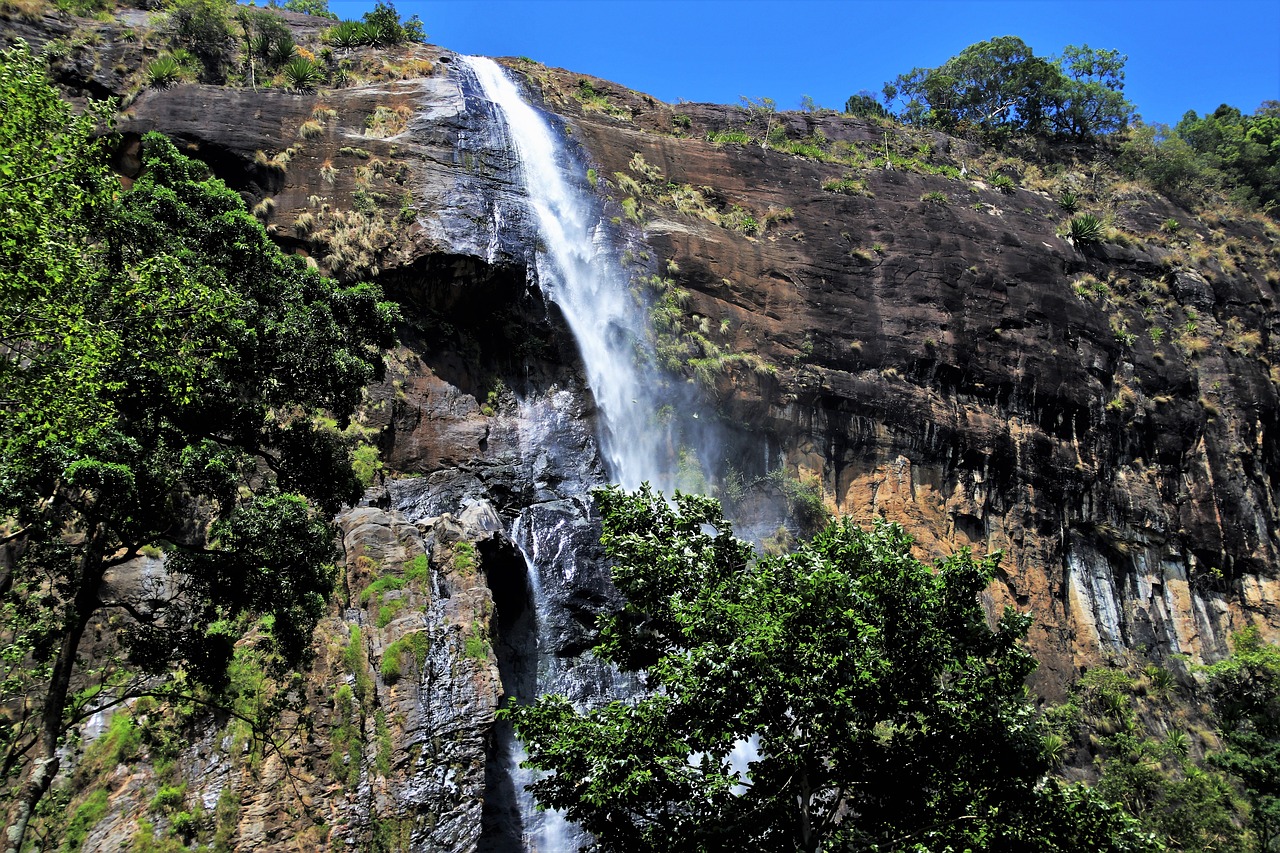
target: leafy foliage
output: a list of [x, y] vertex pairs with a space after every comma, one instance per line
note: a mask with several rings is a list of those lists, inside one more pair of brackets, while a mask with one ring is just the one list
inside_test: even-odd
[[[993, 576], [999, 558], [976, 559], [964, 552], [929, 567], [910, 557], [911, 540], [897, 526], [881, 522], [868, 532], [838, 521], [791, 555], [761, 558], [733, 534], [714, 500], [676, 493], [673, 506], [646, 487], [632, 495], [613, 488], [598, 491], [606, 551], [615, 561], [614, 580], [629, 602], [620, 613], [604, 619], [594, 653], [626, 672], [642, 672], [649, 696], [580, 711], [561, 696], [505, 710], [527, 747], [530, 767], [554, 772], [530, 786], [541, 805], [563, 810], [592, 834], [602, 850], [963, 849], [1143, 849], [1146, 843], [1123, 815], [1089, 793], [1052, 783], [1039, 787], [1045, 769], [1040, 722], [1024, 698], [1023, 680], [1036, 664], [1021, 644], [1031, 620], [1008, 610], [992, 631], [976, 597]], [[729, 762], [734, 751], [751, 759], [745, 770]]]
[[1243, 807], [1227, 775], [1197, 759], [1204, 742], [1187, 734], [1194, 728], [1188, 719], [1186, 697], [1175, 696], [1175, 682], [1168, 671], [1152, 664], [1139, 674], [1131, 668], [1107, 665], [1088, 669], [1075, 684], [1067, 702], [1048, 711], [1050, 723], [1061, 743], [1060, 757], [1077, 766], [1091, 762], [1099, 775], [1095, 793], [1135, 815], [1144, 828], [1176, 850], [1246, 851], [1252, 849], [1241, 827]]
[[1208, 668], [1211, 697], [1226, 750], [1215, 761], [1241, 781], [1252, 809], [1250, 821], [1262, 850], [1273, 850], [1280, 842], [1280, 647], [1264, 642], [1255, 626], [1235, 634], [1233, 655]]
[[884, 85], [885, 102], [902, 100], [901, 118], [910, 123], [926, 125], [953, 132], [971, 128], [990, 134], [1026, 133], [1043, 136], [1060, 135], [1083, 139], [1124, 129], [1134, 109], [1123, 96], [1125, 58], [1116, 51], [1069, 46], [1057, 61], [1036, 57], [1030, 47], [1017, 37], [1004, 36], [971, 45], [938, 68], [917, 68]]
[[1200, 206], [1209, 198], [1225, 196], [1248, 208], [1259, 209], [1275, 217], [1280, 209], [1280, 102], [1266, 101], [1251, 115], [1245, 115], [1238, 109], [1225, 104], [1204, 117], [1189, 111], [1175, 127], [1135, 122], [1120, 149], [1122, 167], [1130, 174], [1141, 178], [1161, 192], [1184, 204]]
[[886, 108], [879, 102], [872, 93], [864, 91], [856, 94], [847, 99], [844, 110], [845, 114], [865, 118], [888, 118], [890, 114]]
[[170, 13], [171, 38], [175, 46], [188, 50], [200, 61], [203, 71], [201, 78], [202, 82], [218, 84], [225, 81], [227, 72], [234, 62], [236, 41], [231, 28], [231, 12], [233, 5], [225, 0], [177, 0]]
[[286, 0], [280, 6], [286, 10], [326, 18], [337, 18], [328, 8], [328, 0]]
[[[91, 689], [70, 694], [80, 638], [100, 607], [113, 610], [122, 647], [136, 671], [158, 674], [179, 666], [190, 681], [220, 688], [247, 613], [269, 613], [259, 645], [273, 649], [277, 671], [300, 663], [330, 587], [333, 531], [326, 518], [360, 492], [343, 438], [315, 425], [322, 408], [345, 424], [365, 384], [382, 371], [381, 350], [391, 344], [395, 311], [372, 285], [341, 288], [275, 248], [238, 195], [156, 133], [143, 138], [144, 175], [126, 192], [106, 168], [106, 145], [94, 133], [108, 111], [99, 104], [77, 117], [50, 85], [40, 60], [21, 44], [0, 61], [0, 330], [0, 400], [0, 518], [8, 519], [0, 559], [0, 605], [4, 610], [4, 703], [21, 696], [23, 713], [0, 728], [5, 781], [19, 785], [12, 815], [17, 836], [56, 773], [63, 730], [88, 704], [113, 696], [123, 683], [108, 672], [88, 672]], [[171, 583], [131, 590], [105, 587], [105, 572], [142, 554], [143, 549], [162, 549]]]
[[378, 2], [373, 10], [364, 14], [360, 22], [343, 21], [328, 30], [324, 38], [335, 47], [347, 48], [365, 45], [380, 47], [392, 46], [408, 42], [424, 42], [426, 38], [422, 23], [416, 14], [404, 21], [391, 3]]

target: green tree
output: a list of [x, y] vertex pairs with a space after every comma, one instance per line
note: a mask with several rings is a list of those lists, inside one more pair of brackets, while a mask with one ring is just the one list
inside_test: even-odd
[[375, 43], [381, 45], [392, 45], [407, 42], [424, 42], [426, 38], [421, 20], [416, 14], [403, 21], [391, 2], [376, 2], [374, 10], [364, 13], [362, 20], [371, 31], [378, 33]]
[[887, 109], [877, 101], [873, 93], [863, 90], [847, 99], [844, 110], [847, 115], [865, 118], [886, 118], [890, 115]]
[[1039, 57], [1022, 40], [1011, 35], [973, 44], [937, 68], [917, 68], [884, 85], [885, 102], [901, 101], [902, 120], [952, 131], [974, 128], [990, 134], [1024, 133], [1043, 136], [1064, 135], [1083, 139], [1125, 128], [1134, 109], [1123, 96], [1125, 58], [1116, 51], [1069, 46], [1056, 62]]
[[281, 7], [289, 11], [297, 12], [314, 16], [337, 19], [336, 15], [328, 9], [328, 0], [285, 0]]
[[1280, 850], [1280, 647], [1264, 642], [1257, 628], [1250, 627], [1233, 636], [1233, 655], [1208, 668], [1211, 701], [1218, 718], [1219, 728], [1225, 748], [1214, 760], [1241, 781], [1251, 806], [1250, 825], [1263, 851]]
[[884, 91], [886, 101], [902, 100], [904, 120], [948, 130], [969, 126], [991, 131], [1045, 132], [1048, 128], [1047, 111], [1062, 75], [1053, 64], [1039, 57], [1018, 37], [1004, 36], [969, 46], [938, 68], [917, 68], [885, 84]]
[[[143, 675], [181, 668], [195, 682], [220, 687], [246, 614], [270, 614], [264, 638], [283, 668], [301, 662], [331, 583], [332, 514], [361, 491], [350, 465], [350, 448], [334, 433], [315, 426], [321, 409], [345, 423], [358, 403], [362, 387], [382, 371], [381, 350], [391, 343], [396, 312], [370, 284], [341, 288], [275, 248], [237, 195], [157, 133], [143, 138], [144, 174], [128, 191], [106, 168], [108, 144], [95, 127], [109, 111], [97, 104], [78, 117], [49, 84], [42, 61], [22, 44], [0, 55], [0, 398], [5, 410], [0, 422], [0, 659], [1, 663], [0, 767], [10, 791], [6, 850], [19, 851], [32, 813], [58, 773], [64, 733], [91, 708], [119, 699], [119, 673], [78, 661], [81, 640], [96, 614], [109, 611], [132, 671]], [[137, 587], [111, 581], [111, 572], [146, 550], [163, 549], [168, 580]]]
[[1062, 75], [1052, 107], [1052, 129], [1057, 133], [1081, 139], [1122, 130], [1128, 125], [1133, 115], [1133, 106], [1123, 95], [1125, 73], [1124, 66], [1128, 57], [1120, 55], [1117, 50], [1094, 49], [1086, 46], [1068, 46], [1056, 63]]
[[1187, 142], [1165, 124], [1146, 124], [1138, 120], [1133, 123], [1119, 148], [1121, 167], [1130, 174], [1141, 177], [1157, 190], [1172, 199], [1187, 204], [1192, 204], [1203, 199], [1206, 188], [1218, 186], [1222, 176], [1207, 166], [1205, 162]]
[[1280, 203], [1280, 103], [1272, 101], [1263, 104], [1254, 115], [1243, 115], [1239, 109], [1223, 104], [1211, 114], [1200, 117], [1194, 112], [1188, 112], [1174, 129], [1177, 135], [1195, 150], [1207, 167], [1219, 171], [1224, 177], [1224, 186], [1239, 203], [1273, 212]]
[[[758, 558], [749, 544], [736, 539], [714, 500], [676, 493], [674, 507], [646, 487], [632, 495], [611, 487], [597, 492], [605, 545], [626, 608], [603, 620], [595, 654], [626, 672], [642, 673], [647, 696], [581, 711], [554, 695], [504, 710], [528, 749], [528, 766], [551, 773], [530, 786], [540, 805], [563, 810], [593, 835], [599, 850], [741, 850], [1144, 849], [1124, 815], [1089, 792], [1042, 781], [1047, 768], [1039, 719], [1026, 700], [1023, 682], [1036, 664], [1022, 644], [1030, 619], [1007, 610], [993, 631], [976, 597], [992, 579], [998, 559], [959, 554], [927, 567], [910, 555], [911, 541], [897, 525], [879, 522], [868, 532], [839, 520], [790, 555]], [[730, 754], [752, 743], [758, 752], [744, 771], [731, 765]]]

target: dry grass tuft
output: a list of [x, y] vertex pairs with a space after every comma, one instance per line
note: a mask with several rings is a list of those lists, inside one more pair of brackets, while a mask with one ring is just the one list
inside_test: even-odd
[[395, 136], [404, 131], [413, 112], [409, 106], [401, 105], [393, 108], [378, 104], [373, 113], [366, 118], [364, 136], [372, 138], [386, 138]]

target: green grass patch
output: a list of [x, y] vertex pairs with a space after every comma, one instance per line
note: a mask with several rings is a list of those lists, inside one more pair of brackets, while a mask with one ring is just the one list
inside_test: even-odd
[[385, 591], [402, 589], [405, 585], [405, 579], [401, 577], [388, 575], [377, 579], [362, 590], [359, 596], [359, 602], [361, 606], [367, 606], [372, 601], [380, 600], [381, 596]]
[[474, 544], [468, 541], [460, 541], [453, 546], [453, 567], [455, 572], [464, 577], [470, 577], [474, 574], [477, 563], [477, 553]]
[[380, 605], [377, 614], [375, 621], [378, 628], [383, 629], [387, 627], [395, 618], [398, 613], [404, 608], [404, 601], [401, 599], [395, 599]]
[[429, 581], [430, 577], [430, 568], [428, 559], [425, 554], [419, 554], [404, 566], [404, 577], [406, 581], [413, 583], [420, 583]]
[[478, 661], [488, 661], [490, 646], [480, 622], [476, 621], [471, 624], [470, 631], [466, 634], [464, 642], [464, 654], [467, 658]]
[[150, 811], [167, 814], [171, 814], [179, 810], [185, 801], [187, 786], [184, 782], [183, 784], [174, 786], [162, 786], [151, 800]]
[[427, 631], [417, 631], [395, 641], [384, 650], [380, 665], [380, 675], [389, 685], [397, 682], [402, 674], [405, 656], [410, 653], [417, 669], [421, 670], [425, 663], [430, 644], [430, 639]]
[[67, 825], [61, 851], [80, 851], [90, 831], [107, 814], [109, 803], [108, 791], [99, 788], [89, 795], [75, 810]]

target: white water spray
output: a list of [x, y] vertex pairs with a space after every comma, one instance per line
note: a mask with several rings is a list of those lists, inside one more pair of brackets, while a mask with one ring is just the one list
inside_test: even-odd
[[545, 295], [561, 309], [580, 350], [589, 385], [602, 415], [602, 450], [612, 478], [626, 489], [634, 489], [647, 481], [669, 494], [674, 486], [668, 430], [655, 416], [663, 402], [657, 398], [655, 379], [643, 377], [637, 363], [637, 347], [644, 347], [646, 317], [632, 295], [614, 250], [599, 219], [598, 206], [580, 178], [567, 176], [563, 148], [548, 122], [524, 100], [516, 86], [495, 62], [481, 56], [466, 59], [487, 99], [496, 106], [509, 131], [544, 248], [537, 255], [537, 277]]

